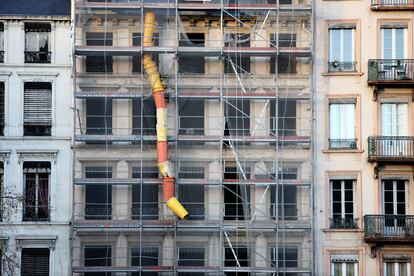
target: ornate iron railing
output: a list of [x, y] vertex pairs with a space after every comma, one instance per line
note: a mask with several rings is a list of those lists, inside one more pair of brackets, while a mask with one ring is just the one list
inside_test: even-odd
[[413, 0], [371, 0], [371, 8], [375, 9], [379, 9], [383, 8], [386, 9], [393, 8], [397, 8], [401, 9], [408, 8], [412, 7], [414, 3]]
[[25, 63], [51, 63], [51, 52], [33, 51], [25, 51]]
[[368, 139], [368, 159], [371, 161], [407, 161], [414, 160], [414, 137], [410, 136], [370, 136]]
[[358, 218], [330, 218], [330, 228], [333, 229], [357, 229], [358, 227]]
[[368, 62], [368, 83], [383, 82], [393, 82], [393, 83], [414, 81], [414, 59], [370, 59]]
[[346, 62], [330, 61], [332, 62], [328, 62], [328, 71], [331, 72], [355, 72], [356, 70], [356, 62]]
[[334, 150], [346, 150], [357, 149], [357, 139], [329, 139], [329, 149]]
[[365, 239], [374, 240], [376, 239], [381, 240], [414, 240], [414, 216], [404, 215], [364, 215], [364, 233]]

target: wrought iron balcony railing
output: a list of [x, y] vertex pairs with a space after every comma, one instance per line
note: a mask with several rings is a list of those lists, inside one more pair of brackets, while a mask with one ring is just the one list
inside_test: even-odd
[[414, 9], [414, 4], [413, 0], [371, 0], [371, 10], [410, 10]]
[[366, 241], [414, 241], [414, 216], [404, 215], [364, 215], [364, 237]]
[[356, 70], [356, 62], [345, 62], [331, 61], [333, 62], [328, 62], [328, 71], [331, 72], [355, 72]]
[[329, 139], [329, 149], [332, 150], [350, 150], [357, 149], [357, 139]]
[[330, 228], [333, 229], [357, 229], [358, 227], [358, 218], [330, 218]]
[[50, 209], [51, 208], [47, 205], [41, 205], [37, 206], [33, 205], [24, 205], [23, 212], [23, 221], [49, 221]]
[[373, 162], [379, 161], [410, 162], [414, 161], [414, 137], [410, 136], [370, 136], [368, 139], [368, 160]]
[[368, 84], [393, 84], [391, 85], [400, 84], [414, 84], [414, 59], [370, 59], [368, 62]]
[[51, 63], [51, 52], [32, 51], [25, 51], [25, 63]]

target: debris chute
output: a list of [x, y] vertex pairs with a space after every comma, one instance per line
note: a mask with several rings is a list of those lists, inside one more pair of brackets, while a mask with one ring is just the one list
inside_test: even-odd
[[[178, 200], [174, 196], [174, 172], [170, 162], [168, 159], [167, 124], [167, 110], [164, 95], [164, 86], [162, 85], [159, 73], [155, 63], [152, 58], [151, 54], [143, 54], [143, 65], [151, 86], [156, 109], [156, 123], [157, 145], [157, 165], [162, 176], [163, 182], [163, 198], [168, 208], [172, 210], [180, 219], [185, 219], [190, 215]], [[143, 46], [153, 46], [153, 38], [155, 18], [154, 12], [150, 11], [145, 13], [144, 20], [144, 29]]]

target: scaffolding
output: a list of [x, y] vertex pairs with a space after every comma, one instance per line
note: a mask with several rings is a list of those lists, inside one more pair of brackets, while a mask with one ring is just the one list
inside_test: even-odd
[[[312, 59], [312, 4], [306, 0], [174, 0], [75, 0], [73, 9], [74, 71], [74, 114], [72, 275], [137, 275], [312, 275], [312, 156], [311, 147], [312, 101]], [[157, 167], [157, 124], [160, 115], [155, 110], [152, 88], [144, 69], [144, 55], [152, 57], [158, 69], [165, 91], [168, 156], [174, 170], [174, 194], [190, 215], [183, 221], [166, 207], [162, 195], [163, 181]], [[155, 15], [153, 45], [144, 44], [144, 16], [150, 12]]]

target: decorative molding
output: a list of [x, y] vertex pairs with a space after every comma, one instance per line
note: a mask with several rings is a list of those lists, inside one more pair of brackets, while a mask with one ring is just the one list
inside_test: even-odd
[[20, 250], [25, 247], [31, 247], [39, 245], [40, 246], [46, 246], [50, 249], [54, 250], [56, 245], [57, 236], [37, 236], [23, 235], [21, 236], [15, 236], [16, 244], [17, 249]]
[[17, 150], [16, 153], [18, 157], [18, 163], [20, 164], [22, 160], [50, 160], [54, 162], [56, 165], [58, 150], [44, 150], [40, 151], [22, 150]]
[[45, 77], [56, 77], [60, 74], [57, 72], [32, 72], [22, 71], [18, 71], [17, 74], [19, 76], [28, 76]]
[[9, 163], [9, 160], [11, 152], [10, 150], [1, 150], [0, 153], [0, 160], [4, 162]]
[[12, 71], [0, 71], [0, 76], [5, 76], [9, 77], [12, 73]]

